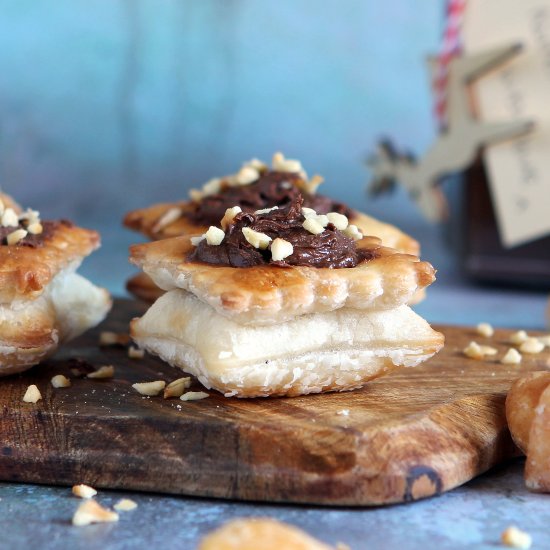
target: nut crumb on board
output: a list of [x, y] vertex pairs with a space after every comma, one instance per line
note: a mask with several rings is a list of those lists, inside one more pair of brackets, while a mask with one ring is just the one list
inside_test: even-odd
[[72, 524], [76, 526], [84, 526], [94, 523], [115, 522], [119, 520], [119, 517], [117, 513], [113, 511], [103, 507], [94, 500], [92, 499], [88, 499], [81, 503], [75, 512], [72, 519]]
[[181, 395], [180, 399], [183, 401], [192, 401], [204, 399], [210, 396], [209, 395], [209, 394], [205, 392], [200, 391], [198, 392], [191, 391], [185, 393]]
[[485, 337], [491, 337], [494, 335], [494, 331], [493, 327], [489, 323], [483, 322], [477, 325], [476, 329], [478, 334]]
[[538, 354], [544, 349], [545, 345], [536, 338], [530, 337], [525, 340], [519, 347], [520, 352], [530, 354]]
[[88, 374], [87, 373], [87, 378], [95, 379], [99, 379], [112, 378], [114, 375], [114, 366], [110, 365], [105, 365], [100, 367], [96, 370]]
[[191, 377], [183, 377], [178, 379], [177, 379], [167, 385], [164, 391], [164, 399], [172, 397], [181, 397], [185, 390], [191, 386]]
[[510, 336], [510, 343], [514, 344], [515, 345], [519, 345], [523, 343], [528, 337], [528, 335], [525, 330], [519, 330]]
[[147, 396], [156, 396], [164, 389], [166, 385], [165, 381], [161, 381], [157, 381], [138, 383], [133, 384], [132, 386], [136, 391], [142, 395]]
[[27, 403], [36, 403], [40, 400], [42, 399], [41, 393], [36, 385], [32, 384], [33, 385], [29, 385], [23, 397], [23, 401]]
[[474, 359], [479, 360], [483, 359], [485, 355], [483, 352], [482, 347], [474, 341], [471, 341], [466, 348], [463, 349], [463, 354], [467, 357]]
[[515, 548], [525, 549], [529, 549], [532, 544], [532, 537], [527, 533], [521, 530], [514, 526], [510, 526], [502, 532], [501, 537], [501, 541], [504, 545]]
[[117, 511], [130, 511], [136, 509], [138, 505], [135, 501], [134, 501], [130, 499], [124, 498], [120, 500], [112, 507]]
[[54, 376], [51, 379], [51, 383], [54, 388], [63, 388], [70, 387], [71, 385], [71, 381], [63, 375], [59, 374]]
[[76, 496], [80, 498], [87, 499], [91, 498], [97, 494], [97, 490], [92, 487], [85, 484], [81, 484], [72, 486], [72, 493]]
[[99, 346], [103, 347], [112, 346], [127, 346], [130, 342], [130, 338], [129, 334], [125, 333], [119, 333], [111, 331], [101, 331], [99, 338]]
[[501, 362], [503, 364], [520, 364], [522, 360], [522, 357], [520, 353], [514, 348], [509, 348], [505, 355], [502, 357]]

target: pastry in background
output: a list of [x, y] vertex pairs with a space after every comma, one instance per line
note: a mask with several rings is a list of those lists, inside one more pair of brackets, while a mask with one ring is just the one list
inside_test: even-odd
[[131, 247], [131, 261], [142, 268], [165, 293], [142, 317], [132, 322], [131, 335], [139, 346], [195, 376], [208, 388], [214, 388], [228, 396], [250, 397], [280, 395], [292, 396], [311, 393], [354, 389], [399, 366], [415, 366], [436, 353], [443, 346], [443, 336], [436, 332], [407, 306], [411, 298], [435, 279], [433, 266], [414, 257], [383, 246], [377, 237], [365, 237], [343, 214], [332, 212], [322, 215], [302, 205], [302, 197], [298, 194], [289, 205], [246, 213], [235, 207], [227, 209], [218, 227], [212, 226], [201, 236], [184, 236]]
[[[285, 158], [281, 153], [275, 153], [271, 169], [264, 163], [255, 159], [244, 164], [237, 174], [210, 180], [200, 190], [194, 189], [190, 191], [191, 201], [159, 204], [128, 213], [124, 219], [125, 226], [141, 233], [153, 240], [157, 240], [190, 234], [202, 234], [212, 225], [217, 225], [229, 207], [239, 206], [244, 212], [252, 212], [276, 206], [283, 207], [295, 200], [299, 195], [303, 196], [305, 206], [313, 209], [320, 214], [335, 212], [346, 215], [351, 223], [357, 226], [364, 235], [378, 236], [384, 245], [405, 253], [419, 255], [419, 243], [395, 227], [346, 206], [316, 192], [324, 178], [316, 175], [309, 179], [299, 161]], [[156, 300], [162, 293], [147, 276], [141, 274], [128, 281], [127, 288], [131, 293], [147, 301]]]
[[77, 336], [102, 321], [112, 305], [108, 292], [95, 286], [75, 272], [83, 258], [99, 247], [100, 239], [97, 232], [77, 227], [67, 221], [41, 221], [38, 211], [28, 210], [23, 212], [10, 197], [2, 195], [0, 199], [0, 375], [4, 375], [24, 371], [54, 353], [60, 344]]

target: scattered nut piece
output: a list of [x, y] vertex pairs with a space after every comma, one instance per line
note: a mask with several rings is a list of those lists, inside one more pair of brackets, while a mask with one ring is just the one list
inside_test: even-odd
[[214, 226], [210, 226], [204, 235], [208, 244], [216, 246], [221, 244], [225, 236], [225, 234], [223, 230]]
[[349, 224], [345, 230], [343, 232], [345, 235], [351, 238], [356, 241], [363, 239], [363, 235], [356, 225], [350, 224]]
[[517, 364], [521, 363], [522, 359], [522, 357], [520, 353], [514, 348], [509, 348], [508, 350], [501, 360], [502, 365], [503, 364]]
[[34, 222], [30, 224], [29, 224], [27, 228], [28, 233], [35, 235], [41, 234], [43, 231], [43, 227], [41, 223], [39, 222]]
[[23, 397], [23, 401], [29, 403], [36, 403], [40, 400], [42, 399], [41, 393], [40, 392], [36, 385], [32, 384], [33, 385], [29, 385]]
[[212, 195], [218, 193], [221, 189], [222, 178], [212, 178], [205, 183], [202, 188], [201, 196], [207, 196]]
[[164, 391], [164, 399], [172, 397], [181, 397], [185, 390], [191, 386], [191, 377], [184, 377], [176, 380], [167, 385]]
[[18, 243], [27, 236], [28, 232], [26, 230], [22, 229], [18, 229], [14, 231], [7, 235], [6, 240], [7, 244], [11, 246], [12, 246]]
[[180, 396], [180, 400], [185, 401], [192, 401], [204, 399], [210, 396], [209, 395], [209, 394], [205, 392], [200, 391], [198, 392], [192, 391], [184, 393]]
[[93, 523], [114, 522], [118, 521], [119, 517], [117, 513], [101, 506], [92, 498], [81, 503], [75, 512], [72, 519], [72, 524], [76, 526], [85, 526]]
[[234, 207], [226, 209], [226, 211], [220, 223], [221, 227], [225, 231], [229, 225], [233, 222], [233, 220], [238, 213], [242, 212], [242, 208], [238, 206], [234, 206]]
[[306, 217], [306, 218], [302, 225], [305, 230], [315, 235], [321, 234], [324, 230], [324, 227], [313, 217]]
[[194, 236], [190, 238], [190, 241], [193, 246], [198, 246], [200, 242], [202, 242], [206, 238], [205, 234], [198, 236]]
[[152, 228], [152, 232], [156, 233], [175, 222], [177, 220], [182, 216], [182, 209], [178, 207], [172, 207], [164, 213]]
[[93, 497], [97, 494], [97, 490], [92, 487], [85, 484], [80, 484], [72, 487], [72, 493], [76, 496], [85, 499], [89, 499]]
[[540, 336], [539, 335], [538, 340], [545, 345], [545, 347], [550, 347], [550, 335], [546, 335], [544, 336]]
[[136, 509], [138, 505], [135, 501], [134, 501], [130, 499], [124, 498], [120, 500], [112, 507], [117, 511], [130, 511]]
[[319, 175], [314, 175], [310, 180], [305, 182], [302, 187], [305, 192], [311, 195], [315, 194], [320, 184], [324, 183], [324, 178]]
[[278, 152], [273, 155], [272, 162], [272, 166], [274, 170], [281, 172], [298, 173], [302, 171], [302, 166], [300, 161], [292, 159], [286, 159], [282, 153]]
[[467, 347], [463, 349], [464, 355], [470, 358], [474, 359], [479, 360], [483, 359], [484, 355], [481, 347], [475, 341], [471, 341]]
[[94, 371], [87, 374], [87, 378], [96, 379], [101, 379], [112, 378], [114, 375], [114, 366], [110, 365], [105, 365]]
[[301, 212], [304, 216], [306, 218], [317, 216], [317, 212], [314, 209], [306, 207], [302, 207]]
[[477, 326], [477, 333], [485, 337], [492, 337], [494, 334], [494, 330], [492, 326], [488, 323], [479, 323]]
[[235, 181], [237, 185], [248, 185], [256, 181], [260, 176], [258, 171], [255, 167], [244, 165], [235, 176]]
[[256, 231], [248, 227], [243, 227], [242, 232], [247, 242], [256, 248], [263, 249], [261, 250], [267, 249], [272, 239], [267, 235], [261, 232]]
[[244, 163], [244, 166], [249, 166], [254, 168], [259, 171], [265, 171], [267, 168], [267, 164], [262, 161], [256, 158], [254, 158]]
[[538, 338], [529, 337], [520, 345], [519, 349], [522, 353], [533, 354], [537, 354], [541, 352], [544, 348], [544, 344], [537, 339]]
[[138, 348], [134, 346], [130, 346], [128, 349], [128, 357], [131, 359], [141, 359], [144, 357], [145, 353], [143, 349]]
[[286, 258], [293, 254], [293, 244], [281, 238], [277, 238], [272, 241], [271, 247], [272, 261], [281, 261]]
[[200, 190], [196, 189], [190, 189], [189, 194], [189, 196], [193, 202], [199, 202], [203, 199], [203, 194]]
[[[5, 206], [3, 201], [0, 197], [0, 216], [2, 215], [5, 209]], [[1, 220], [1, 216], [0, 218]]]
[[332, 223], [338, 230], [343, 231], [348, 227], [349, 223], [347, 216], [336, 212], [330, 212], [326, 215], [330, 223]]
[[525, 549], [529, 549], [532, 544], [532, 537], [527, 533], [521, 530], [514, 526], [509, 526], [501, 535], [501, 541], [504, 545], [516, 548]]
[[129, 334], [125, 333], [118, 333], [110, 331], [101, 331], [99, 338], [99, 346], [112, 346], [116, 345], [125, 346], [129, 344], [130, 340]]
[[19, 217], [13, 209], [8, 207], [3, 212], [1, 219], [1, 225], [4, 227], [19, 227]]
[[166, 384], [164, 381], [153, 381], [151, 382], [136, 383], [132, 385], [135, 390], [142, 395], [149, 396], [156, 396], [165, 388]]
[[498, 352], [499, 351], [495, 348], [490, 346], [482, 345], [480, 346], [479, 346], [483, 355], [491, 355], [489, 356], [496, 355]]
[[275, 210], [278, 210], [279, 208], [278, 206], [274, 206], [270, 208], [259, 209], [261, 210], [256, 210], [254, 213], [255, 215], [264, 214], [268, 213]]
[[519, 330], [510, 336], [510, 343], [514, 344], [515, 345], [519, 345], [523, 343], [528, 337], [528, 335], [525, 330]]
[[71, 385], [71, 381], [63, 375], [62, 374], [58, 374], [58, 375], [53, 376], [51, 380], [51, 383], [54, 388], [63, 388], [70, 387]]

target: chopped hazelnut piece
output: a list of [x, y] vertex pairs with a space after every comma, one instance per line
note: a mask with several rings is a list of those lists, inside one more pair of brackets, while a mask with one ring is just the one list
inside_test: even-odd
[[248, 185], [259, 179], [260, 174], [257, 169], [251, 166], [244, 165], [235, 176], [235, 181], [237, 185]]
[[304, 183], [302, 187], [305, 192], [312, 195], [315, 194], [320, 184], [324, 183], [324, 179], [322, 176], [318, 175], [314, 175], [310, 180]]
[[482, 345], [480, 346], [479, 346], [483, 355], [491, 355], [489, 356], [496, 355], [498, 352], [499, 351], [495, 348], [490, 346]]
[[137, 503], [130, 499], [124, 498], [120, 500], [112, 507], [117, 511], [129, 511], [133, 510], [137, 508]]
[[63, 388], [70, 387], [71, 385], [71, 381], [63, 375], [62, 374], [58, 374], [53, 377], [52, 376], [51, 383], [54, 388]]
[[546, 336], [542, 336], [538, 337], [538, 340], [546, 346], [544, 347], [550, 347], [550, 335], [544, 335]]
[[263, 171], [267, 169], [267, 164], [260, 160], [256, 158], [254, 158], [244, 163], [244, 166], [249, 166], [254, 168], [259, 171]]
[[5, 206], [3, 201], [0, 197], [0, 219], [1, 221], [1, 216], [3, 213], [5, 209]]
[[533, 354], [537, 354], [541, 352], [545, 347], [543, 343], [536, 338], [531, 337], [527, 339], [520, 345], [519, 349], [522, 353]]
[[467, 347], [463, 349], [464, 355], [470, 358], [474, 359], [479, 360], [483, 359], [484, 355], [482, 348], [475, 341], [471, 341]]
[[39, 222], [34, 222], [30, 224], [29, 224], [27, 228], [27, 230], [30, 234], [37, 235], [42, 233], [43, 231], [43, 227], [41, 223]]
[[242, 212], [242, 209], [238, 206], [234, 206], [234, 207], [226, 209], [226, 211], [222, 219], [221, 220], [220, 224], [223, 230], [225, 231], [229, 225], [233, 222], [233, 220], [238, 213]]
[[207, 196], [219, 193], [221, 189], [222, 178], [212, 178], [205, 183], [202, 188], [201, 196]]
[[256, 248], [263, 249], [261, 250], [267, 249], [272, 239], [267, 235], [261, 232], [256, 231], [248, 227], [243, 227], [242, 232], [247, 242]]
[[172, 397], [181, 397], [185, 390], [191, 386], [191, 377], [184, 377], [176, 380], [167, 385], [164, 391], [164, 399]]
[[315, 235], [321, 234], [324, 230], [324, 227], [317, 221], [316, 217], [307, 217], [302, 225], [305, 230]]
[[22, 229], [18, 229], [7, 235], [6, 240], [8, 245], [14, 245], [16, 244], [26, 237], [28, 233], [26, 230]]
[[189, 194], [189, 196], [193, 202], [199, 202], [203, 199], [203, 194], [200, 190], [196, 189], [190, 189]]
[[357, 241], [362, 239], [363, 235], [356, 225], [350, 224], [349, 224], [345, 230], [343, 232], [345, 235]]
[[502, 365], [503, 364], [517, 364], [521, 363], [522, 359], [522, 357], [520, 353], [514, 348], [509, 348], [508, 350], [501, 360]]
[[93, 523], [114, 522], [118, 521], [119, 517], [117, 513], [101, 506], [92, 498], [81, 503], [74, 514], [72, 520], [72, 524], [76, 526], [85, 526]]
[[255, 215], [264, 214], [265, 214], [278, 209], [280, 207], [276, 206], [273, 206], [273, 207], [261, 209], [254, 212]]
[[110, 365], [105, 365], [92, 372], [87, 374], [87, 378], [96, 379], [101, 379], [112, 378], [114, 375], [114, 366]]
[[99, 338], [99, 346], [113, 346], [117, 345], [124, 346], [128, 345], [130, 341], [130, 336], [126, 333], [118, 333], [110, 331], [101, 331]]
[[330, 223], [332, 223], [337, 229], [341, 231], [345, 230], [348, 226], [349, 222], [347, 216], [336, 212], [330, 212], [326, 215]]
[[3, 211], [1, 219], [1, 225], [4, 227], [19, 227], [19, 217], [13, 209], [8, 207]]
[[128, 357], [131, 359], [141, 359], [143, 358], [145, 354], [144, 350], [133, 346], [130, 346], [128, 350]]
[[166, 384], [164, 381], [153, 381], [151, 382], [136, 383], [132, 385], [135, 390], [142, 395], [149, 396], [156, 396], [165, 388]]
[[271, 252], [273, 261], [280, 261], [293, 254], [293, 245], [289, 242], [281, 238], [275, 238], [271, 245]]
[[210, 226], [204, 235], [208, 244], [211, 245], [216, 245], [214, 246], [220, 245], [224, 238], [225, 234], [223, 230], [214, 226]]
[[77, 497], [85, 499], [89, 499], [93, 497], [97, 494], [97, 490], [85, 484], [80, 484], [72, 487], [72, 493]]
[[151, 230], [155, 233], [160, 231], [173, 223], [177, 220], [182, 216], [182, 209], [177, 207], [173, 207], [166, 211], [156, 223]]
[[283, 172], [296, 173], [300, 173], [303, 169], [300, 161], [292, 159], [286, 159], [282, 153], [278, 152], [273, 155], [272, 162], [272, 166], [275, 171]]
[[190, 241], [193, 246], [197, 246], [206, 238], [205, 234], [198, 236], [194, 236], [190, 238]]
[[180, 396], [180, 400], [185, 401], [192, 401], [204, 399], [210, 396], [209, 395], [209, 394], [205, 392], [199, 392], [189, 391], [191, 392], [187, 392]]
[[40, 392], [36, 385], [32, 384], [34, 385], [29, 385], [23, 397], [23, 401], [29, 403], [36, 403], [40, 400], [42, 399], [41, 393]]
[[527, 333], [523, 330], [521, 330], [516, 332], [510, 336], [510, 343], [511, 343], [515, 345], [519, 345], [523, 343], [528, 337]]
[[488, 323], [479, 323], [477, 326], [477, 331], [481, 336], [488, 337], [492, 337], [494, 334], [494, 330], [492, 326]]
[[501, 535], [501, 541], [504, 545], [516, 548], [525, 549], [529, 549], [532, 544], [532, 537], [527, 533], [521, 530], [514, 526], [509, 526]]

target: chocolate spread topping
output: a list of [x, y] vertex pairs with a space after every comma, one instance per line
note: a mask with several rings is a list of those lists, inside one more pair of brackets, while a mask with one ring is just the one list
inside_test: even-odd
[[[321, 234], [314, 235], [302, 227], [305, 218], [301, 211], [303, 200], [298, 193], [289, 205], [261, 214], [252, 214], [244, 212], [238, 213], [226, 230], [224, 239], [220, 245], [210, 245], [203, 239], [190, 256], [190, 260], [235, 267], [246, 267], [267, 264], [283, 267], [294, 266], [304, 266], [324, 268], [334, 268], [355, 267], [358, 263], [373, 259], [376, 255], [376, 250], [366, 250], [357, 248], [354, 240], [335, 228], [330, 222]], [[272, 261], [270, 250], [257, 249], [246, 240], [242, 231], [243, 227], [248, 227], [258, 232], [264, 233], [273, 239], [279, 237], [293, 244], [293, 253], [281, 261]]]
[[[28, 233], [26, 237], [19, 241], [15, 246], [25, 246], [33, 248], [41, 247], [48, 238], [54, 233], [56, 228], [60, 225], [65, 225], [72, 226], [71, 222], [64, 220], [59, 221], [42, 221], [41, 224], [44, 230], [39, 234], [32, 234]], [[0, 226], [0, 245], [7, 245], [6, 237], [10, 234], [18, 229], [26, 229], [24, 224], [20, 223], [18, 227], [4, 227]]]
[[328, 197], [322, 195], [302, 193], [295, 183], [301, 180], [300, 174], [272, 171], [267, 171], [262, 173], [257, 181], [249, 185], [241, 186], [226, 186], [221, 192], [204, 197], [196, 206], [195, 210], [187, 215], [195, 223], [201, 225], [217, 225], [227, 209], [237, 205], [245, 212], [253, 213], [254, 211], [274, 206], [284, 207], [290, 204], [301, 194], [304, 198], [303, 206], [311, 208], [320, 214], [325, 214], [329, 212], [336, 212], [344, 214], [349, 217], [352, 213], [346, 205], [334, 201]]

